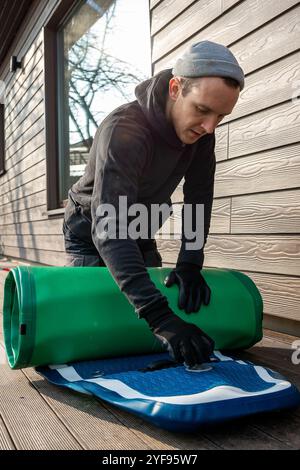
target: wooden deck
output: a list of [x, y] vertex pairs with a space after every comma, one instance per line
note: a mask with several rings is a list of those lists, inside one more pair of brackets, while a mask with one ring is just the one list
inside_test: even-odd
[[[33, 368], [12, 371], [6, 363], [3, 342], [0, 329], [0, 449], [53, 450], [78, 450], [82, 449], [105, 450], [154, 450], [249, 449], [300, 449], [300, 409], [263, 414], [204, 429], [194, 434], [172, 433], [159, 429], [128, 413], [119, 410], [107, 404], [52, 385], [41, 378]], [[300, 389], [300, 365], [293, 365], [291, 358], [292, 353], [291, 344], [297, 338], [265, 330], [264, 338], [259, 344], [239, 356], [275, 369], [283, 374]], [[2, 309], [3, 283], [6, 273], [0, 270], [0, 300]]]

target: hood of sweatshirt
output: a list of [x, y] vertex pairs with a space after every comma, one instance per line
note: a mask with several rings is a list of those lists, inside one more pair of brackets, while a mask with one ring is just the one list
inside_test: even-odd
[[172, 124], [167, 121], [165, 113], [166, 102], [168, 94], [168, 88], [169, 80], [173, 77], [171, 69], [167, 69], [160, 72], [155, 76], [140, 83], [135, 89], [135, 95], [140, 106], [144, 114], [150, 125], [167, 143], [173, 147], [181, 148], [185, 146], [178, 137]]

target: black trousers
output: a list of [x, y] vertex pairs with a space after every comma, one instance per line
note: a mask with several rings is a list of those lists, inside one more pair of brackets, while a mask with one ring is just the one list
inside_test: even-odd
[[[63, 227], [66, 255], [67, 253], [67, 259], [66, 266], [72, 266], [76, 267], [85, 266], [95, 267], [100, 266], [105, 266], [105, 264], [92, 241], [79, 238], [79, 236], [74, 233], [75, 230], [72, 231], [71, 227], [81, 226], [81, 214], [76, 212], [72, 214], [71, 218], [64, 220]], [[149, 239], [147, 240], [138, 240], [137, 243], [143, 257], [146, 267], [162, 267], [162, 258], [158, 251], [155, 239]]]

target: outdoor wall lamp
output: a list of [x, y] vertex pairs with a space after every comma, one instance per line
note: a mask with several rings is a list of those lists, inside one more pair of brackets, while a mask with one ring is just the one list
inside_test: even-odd
[[12, 56], [10, 60], [10, 72], [15, 72], [18, 68], [22, 68], [22, 62], [17, 60], [17, 56]]

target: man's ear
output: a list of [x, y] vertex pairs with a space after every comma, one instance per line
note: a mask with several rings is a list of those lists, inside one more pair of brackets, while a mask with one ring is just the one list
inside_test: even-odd
[[180, 80], [178, 77], [172, 77], [169, 82], [169, 95], [172, 100], [176, 101], [181, 91], [181, 87]]

